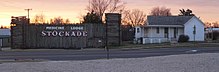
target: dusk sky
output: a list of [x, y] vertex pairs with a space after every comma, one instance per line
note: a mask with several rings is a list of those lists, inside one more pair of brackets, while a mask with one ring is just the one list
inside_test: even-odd
[[[11, 16], [23, 16], [27, 15], [27, 11], [26, 11], [23, 9], [30, 8], [34, 10], [30, 11], [30, 18], [32, 18], [37, 14], [41, 14], [41, 13], [45, 15], [47, 19], [48, 19], [60, 16], [64, 18], [68, 18], [70, 19], [72, 23], [79, 22], [79, 18], [80, 16], [85, 14], [87, 11], [85, 10], [89, 0], [0, 0], [0, 25], [10, 26], [10, 22]], [[160, 6], [164, 6], [168, 8], [171, 8], [171, 13], [174, 15], [178, 15], [179, 13], [179, 9], [183, 9], [181, 8], [187, 9], [187, 8], [191, 9], [196, 16], [201, 18], [203, 22], [214, 22], [219, 21], [219, 0], [124, 0], [122, 1], [126, 2], [126, 8], [129, 9], [140, 9], [144, 11], [147, 15], [149, 14], [151, 9], [154, 7]]]

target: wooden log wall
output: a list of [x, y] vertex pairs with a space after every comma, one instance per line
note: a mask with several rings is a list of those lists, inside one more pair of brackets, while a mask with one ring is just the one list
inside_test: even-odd
[[[29, 25], [26, 30], [26, 43], [27, 48], [65, 48], [69, 49], [74, 48], [78, 48], [95, 47], [103, 47], [105, 45], [104, 40], [105, 31], [104, 26], [103, 24], [91, 24], [73, 25], [68, 24], [64, 25]], [[87, 32], [87, 36], [62, 36], [64, 37], [56, 36], [42, 36], [42, 31], [58, 31], [58, 32], [62, 31], [64, 32], [79, 31], [83, 32], [81, 31]], [[62, 27], [66, 29], [60, 30], [46, 30], [46, 27]], [[83, 27], [83, 30], [71, 30], [72, 27]]]
[[106, 23], [107, 27], [106, 25], [107, 32], [106, 30], [107, 35], [106, 33], [107, 37], [107, 45], [115, 45], [116, 46], [121, 45], [122, 40], [120, 39], [122, 39], [121, 36], [122, 38], [121, 31], [121, 14], [115, 13], [107, 13], [106, 16]]
[[[19, 18], [20, 17], [16, 17], [16, 19], [12, 19], [11, 27], [12, 31], [11, 30], [12, 36], [12, 48], [59, 48], [73, 49], [80, 48], [88, 48], [86, 47], [93, 48], [102, 47], [106, 46], [107, 43], [109, 43], [109, 45], [120, 45], [121, 43], [121, 31], [120, 27], [121, 23], [121, 16], [120, 14], [110, 13], [111, 14], [106, 14], [107, 21], [106, 22], [107, 25], [103, 24], [96, 24], [98, 23], [90, 24], [79, 24], [81, 25], [71, 24], [58, 25], [52, 24], [43, 24], [39, 25], [35, 24], [30, 24], [28, 23], [28, 19], [23, 17]], [[106, 28], [107, 30], [107, 35], [106, 32]], [[106, 40], [108, 41], [106, 44]], [[107, 37], [105, 36], [108, 35]]]

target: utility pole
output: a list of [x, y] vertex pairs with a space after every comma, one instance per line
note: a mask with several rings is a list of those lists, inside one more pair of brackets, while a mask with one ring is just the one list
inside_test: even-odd
[[109, 59], [109, 53], [108, 40], [108, 24], [106, 22], [106, 27], [105, 34], [106, 32], [105, 39], [105, 48], [107, 52], [107, 59]]
[[196, 33], [196, 26], [194, 24], [193, 28], [193, 32], [194, 38], [194, 48], [195, 46], [195, 41], [196, 43], [195, 39], [196, 35], [195, 37]]
[[25, 9], [28, 13], [28, 20], [29, 18], [29, 14], [30, 10], [33, 10], [31, 9]]
[[27, 24], [23, 25], [23, 29], [22, 27], [23, 31], [23, 37], [22, 35], [23, 39], [23, 46], [26, 47], [26, 38], [25, 33], [26, 35], [26, 30], [28, 30], [27, 25], [31, 24], [30, 23], [30, 19], [29, 16], [30, 10], [31, 10], [33, 9], [28, 9], [30, 8], [24, 10], [28, 12], [28, 16], [27, 21], [28, 19]]
[[196, 30], [196, 26], [194, 25], [193, 27], [194, 31], [193, 29], [194, 41], [195, 41]]

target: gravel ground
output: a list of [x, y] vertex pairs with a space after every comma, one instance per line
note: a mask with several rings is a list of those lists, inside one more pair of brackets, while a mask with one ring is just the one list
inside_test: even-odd
[[0, 64], [0, 72], [218, 72], [219, 70], [219, 53], [205, 53], [203, 54], [188, 54], [180, 55], [162, 56], [154, 57], [140, 58], [120, 59], [100, 60], [79, 61], [58, 61], [40, 62], [32, 62], [12, 63], [4, 63]]

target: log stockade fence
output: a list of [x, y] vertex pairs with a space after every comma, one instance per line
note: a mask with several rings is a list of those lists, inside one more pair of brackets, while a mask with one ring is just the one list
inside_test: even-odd
[[11, 40], [12, 38], [11, 44], [12, 48], [16, 49], [19, 48], [29, 48], [33, 49], [42, 48], [48, 48], [52, 49], [59, 48], [71, 49], [86, 48], [93, 48], [104, 47], [107, 45], [120, 45], [121, 43], [121, 15], [116, 13], [109, 13], [107, 14], [106, 15], [106, 24], [89, 23], [81, 24], [62, 24], [57, 25], [53, 24], [30, 24], [28, 23], [28, 19], [25, 17], [12, 17], [11, 28]]

